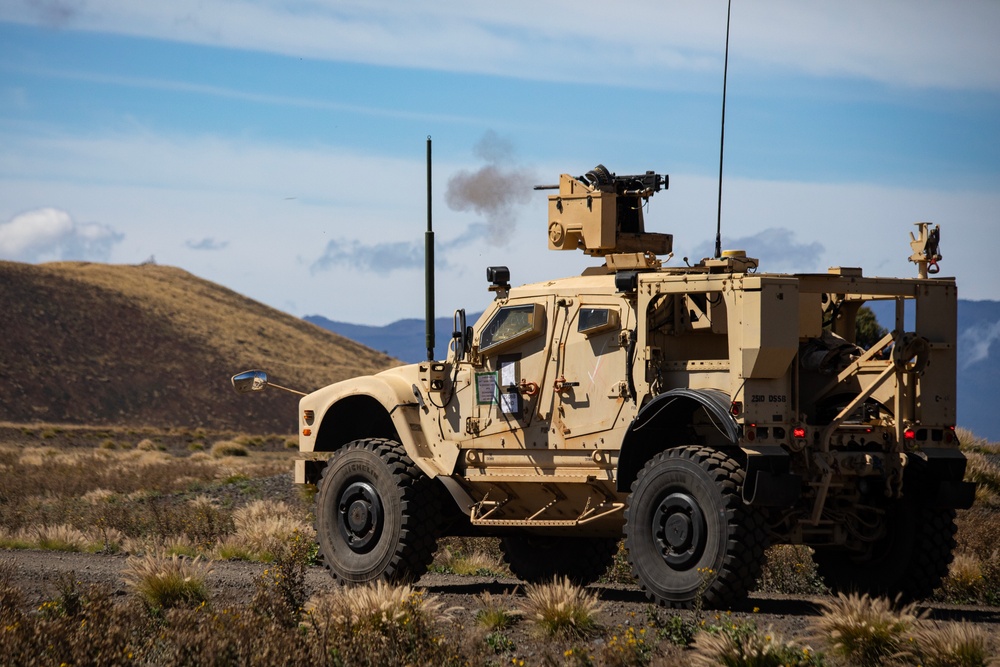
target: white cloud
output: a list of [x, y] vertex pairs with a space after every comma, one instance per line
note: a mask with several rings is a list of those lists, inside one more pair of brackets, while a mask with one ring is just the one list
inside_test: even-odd
[[991, 323], [980, 323], [961, 332], [959, 339], [959, 347], [962, 369], [967, 368], [988, 358], [990, 354], [990, 350], [994, 343], [1000, 340], [1000, 321]]
[[199, 240], [189, 239], [185, 241], [184, 245], [188, 248], [195, 250], [217, 251], [225, 249], [228, 245], [228, 241], [220, 241], [210, 237], [206, 237]]
[[[14, 0], [0, 5], [0, 20], [5, 20], [280, 53], [302, 57], [558, 80], [620, 82], [631, 85], [668, 86], [678, 73], [720, 69], [725, 35], [725, 2], [641, 0], [610, 10], [608, 3], [578, 1], [481, 3], [447, 0], [431, 3], [400, 3], [393, 0], [319, 0], [291, 5], [280, 0], [177, 0], [161, 3], [120, 0]], [[846, 0], [804, 3], [798, 0], [763, 0], [734, 6], [731, 46], [734, 63], [751, 63], [815, 75], [858, 77], [896, 85], [1000, 90], [1000, 47], [994, 31], [1000, 23], [1000, 3], [987, 0], [909, 2], [905, 0]]]
[[123, 235], [107, 225], [75, 222], [67, 212], [53, 208], [43, 208], [25, 212], [15, 216], [6, 223], [0, 225], [0, 256], [7, 259], [30, 262], [60, 259], [65, 260], [83, 260], [106, 261], [113, 246], [123, 240]]

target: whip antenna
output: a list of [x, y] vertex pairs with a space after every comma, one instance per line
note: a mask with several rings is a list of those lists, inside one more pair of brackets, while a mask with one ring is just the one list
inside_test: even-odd
[[427, 355], [428, 361], [434, 361], [435, 333], [434, 274], [434, 233], [432, 227], [432, 138], [428, 134], [426, 148], [427, 174], [426, 178], [427, 194], [427, 228], [425, 234], [425, 332]]
[[724, 64], [724, 75], [722, 103], [722, 115], [720, 145], [719, 185], [718, 192], [717, 223], [717, 231], [715, 247], [715, 259], [721, 258], [721, 212], [723, 180], [723, 168], [724, 148], [725, 126], [726, 92], [728, 73], [728, 59], [729, 43], [731, 8], [731, 0], [729, 0], [727, 10], [727, 23], [725, 53]]

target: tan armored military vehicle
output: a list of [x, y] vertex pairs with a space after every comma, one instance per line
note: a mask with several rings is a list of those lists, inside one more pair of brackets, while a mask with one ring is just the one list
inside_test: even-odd
[[[668, 179], [653, 173], [619, 177], [601, 166], [581, 177], [564, 176], [549, 200], [549, 248], [583, 251], [595, 261], [582, 275], [512, 288], [506, 267], [490, 267], [486, 275], [495, 299], [471, 328], [459, 310], [447, 359], [396, 368], [323, 388], [301, 398], [298, 417], [301, 458], [295, 462], [295, 481], [318, 486], [316, 514], [320, 552], [332, 575], [343, 582], [414, 579], [426, 571], [439, 535], [498, 535], [512, 572], [529, 581], [565, 575], [579, 582], [593, 582], [606, 570], [623, 536], [633, 571], [651, 600], [670, 606], [738, 604], [755, 583], [768, 544], [809, 544], [828, 585], [839, 588], [923, 597], [941, 582], [953, 555], [956, 509], [970, 506], [975, 486], [962, 481], [966, 463], [955, 434], [956, 287], [953, 278], [936, 278], [938, 230], [922, 222], [910, 258], [920, 266], [918, 279], [866, 277], [859, 268], [835, 267], [822, 274], [774, 274], [758, 270], [758, 261], [736, 250], [688, 267], [666, 267], [658, 257], [671, 252], [672, 236], [644, 231], [643, 208]], [[884, 300], [895, 305], [893, 331], [866, 350], [856, 344], [856, 315], [863, 304]], [[250, 371], [233, 378], [239, 391], [266, 387], [266, 374]]]

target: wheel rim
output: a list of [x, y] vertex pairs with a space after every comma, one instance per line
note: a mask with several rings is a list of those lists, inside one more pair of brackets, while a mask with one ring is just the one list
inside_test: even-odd
[[339, 497], [337, 505], [337, 516], [338, 528], [348, 547], [356, 553], [363, 553], [371, 550], [382, 531], [384, 513], [381, 500], [372, 485], [366, 481], [361, 480], [350, 483]]
[[685, 493], [675, 492], [664, 497], [653, 512], [652, 523], [653, 540], [663, 560], [671, 567], [679, 570], [688, 569], [698, 561], [704, 552], [706, 543], [706, 523], [703, 513], [695, 500]]

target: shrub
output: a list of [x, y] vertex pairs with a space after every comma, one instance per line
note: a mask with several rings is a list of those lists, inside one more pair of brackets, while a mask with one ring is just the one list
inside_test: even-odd
[[769, 548], [765, 554], [766, 558], [760, 578], [757, 583], [757, 590], [762, 592], [798, 595], [814, 595], [827, 593], [827, 589], [812, 558], [811, 548], [800, 545], [776, 545]]
[[649, 663], [652, 657], [654, 647], [652, 643], [648, 642], [646, 636], [647, 632], [646, 628], [635, 629], [635, 627], [629, 626], [627, 627], [619, 627], [602, 648], [600, 652], [601, 664], [617, 667], [622, 667], [634, 665], [645, 665]]
[[601, 579], [601, 581], [606, 583], [629, 584], [633, 583], [635, 579], [631, 566], [628, 561], [628, 552], [625, 546], [624, 539], [618, 542], [618, 547], [611, 564], [607, 571]]
[[485, 644], [490, 648], [492, 652], [497, 654], [513, 652], [516, 648], [516, 644], [506, 635], [498, 630], [488, 633], [484, 638]]
[[821, 601], [822, 613], [813, 623], [814, 631], [827, 642], [831, 652], [844, 658], [850, 664], [862, 667], [873, 667], [890, 658], [908, 655], [910, 647], [908, 635], [917, 622], [916, 607], [913, 603], [897, 610], [892, 602], [884, 598], [871, 598], [866, 594], [862, 596], [839, 594], [836, 599]]
[[[991, 508], [974, 506], [973, 509], [959, 512], [956, 539], [958, 546], [956, 558], [943, 587], [944, 598], [950, 602], [963, 603], [974, 602], [994, 605], [1000, 603], [1000, 553], [996, 536], [997, 511]], [[982, 579], [976, 579], [977, 573]]]
[[13, 561], [6, 559], [0, 560], [0, 615], [6, 610], [17, 610], [24, 602], [24, 595], [20, 590], [13, 585], [16, 569]]
[[307, 600], [307, 594], [305, 582], [306, 565], [310, 557], [313, 545], [312, 539], [306, 539], [297, 531], [277, 553], [272, 566], [265, 569], [257, 581], [257, 588], [252, 605], [256, 613], [282, 626], [291, 628], [297, 625]]
[[584, 637], [591, 635], [600, 629], [595, 617], [601, 609], [596, 594], [587, 592], [584, 588], [572, 584], [567, 577], [554, 579], [552, 583], [529, 585], [526, 589], [522, 609], [526, 619], [530, 622], [543, 634], [554, 636], [558, 635]]
[[190, 560], [182, 559], [175, 554], [168, 558], [164, 555], [148, 554], [143, 557], [132, 557], [127, 560], [123, 576], [126, 585], [143, 600], [150, 609], [167, 609], [172, 607], [197, 605], [208, 601], [209, 593], [205, 579], [211, 570], [211, 566], [200, 561], [200, 557]]
[[691, 644], [699, 630], [698, 625], [692, 621], [686, 620], [678, 614], [673, 614], [664, 620], [660, 615], [659, 610], [651, 606], [647, 613], [647, 625], [655, 628], [658, 638], [665, 640], [676, 646], [687, 646]]
[[115, 603], [108, 588], [97, 586], [79, 589], [74, 582], [72, 589], [64, 588], [56, 600], [43, 603], [36, 613], [26, 613], [20, 610], [0, 609], [3, 630], [0, 634], [0, 651], [4, 665], [85, 665], [161, 664], [150, 650], [159, 639], [157, 629], [151, 626], [149, 616], [134, 608], [134, 604]]
[[249, 456], [249, 452], [243, 444], [229, 440], [223, 440], [215, 443], [211, 449], [211, 455], [216, 458], [229, 457], [244, 457]]

